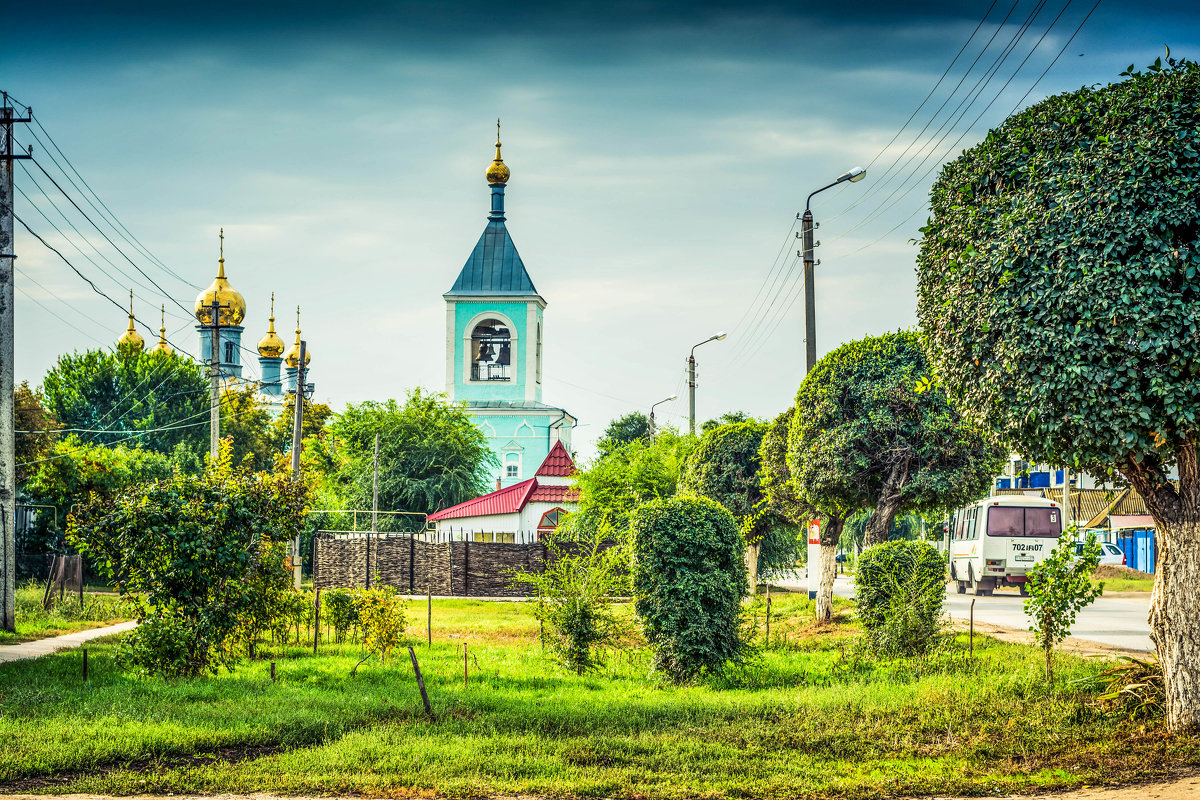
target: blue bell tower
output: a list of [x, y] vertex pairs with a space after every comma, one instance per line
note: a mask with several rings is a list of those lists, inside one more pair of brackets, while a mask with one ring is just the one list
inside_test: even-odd
[[487, 437], [498, 462], [497, 485], [505, 487], [531, 477], [557, 440], [571, 451], [570, 433], [576, 419], [563, 409], [542, 403], [544, 300], [536, 290], [506, 226], [505, 191], [511, 172], [502, 160], [498, 121], [495, 159], [484, 173], [492, 196], [486, 227], [449, 292], [443, 295], [446, 303], [446, 393], [452, 401], [465, 401], [467, 409]]

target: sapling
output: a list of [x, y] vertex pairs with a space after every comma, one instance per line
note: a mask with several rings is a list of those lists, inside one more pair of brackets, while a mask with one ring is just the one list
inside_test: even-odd
[[1047, 558], [1027, 573], [1029, 595], [1024, 602], [1024, 609], [1033, 621], [1030, 629], [1044, 652], [1046, 680], [1053, 681], [1053, 649], [1069, 635], [1078, 611], [1090, 604], [1102, 594], [1103, 584], [1093, 584], [1090, 576], [1099, 564], [1100, 549], [1093, 534], [1089, 533], [1086, 538], [1082, 554], [1076, 554], [1073, 540], [1064, 536]]

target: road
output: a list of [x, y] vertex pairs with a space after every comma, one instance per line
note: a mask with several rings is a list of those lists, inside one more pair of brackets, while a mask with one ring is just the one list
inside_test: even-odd
[[[1102, 597], [1078, 613], [1070, 635], [1075, 638], [1096, 642], [1130, 651], [1153, 652], [1147, 619], [1149, 596], [1148, 592], [1144, 597]], [[965, 620], [969, 618], [971, 601], [976, 600], [974, 612], [976, 621], [1023, 630], [1027, 630], [1031, 622], [1023, 610], [1022, 599], [1014, 588], [999, 590], [989, 597], [956, 594], [951, 588], [947, 593], [947, 609], [952, 618]], [[838, 575], [834, 590], [836, 595], [847, 598], [853, 598], [853, 582], [850, 576]], [[780, 585], [803, 592], [806, 588], [805, 578], [795, 580], [779, 581]]]

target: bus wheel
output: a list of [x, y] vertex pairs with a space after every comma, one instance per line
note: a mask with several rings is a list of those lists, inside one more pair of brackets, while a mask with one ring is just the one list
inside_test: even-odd
[[1029, 595], [1028, 585], [1027, 582], [1021, 582], [1018, 586], [1021, 597], [1028, 597]]
[[966, 582], [961, 580], [956, 580], [956, 592], [959, 594], [966, 594], [967, 587]]
[[972, 590], [972, 594], [976, 596], [987, 596], [988, 592], [984, 587], [983, 581], [976, 577], [973, 572], [973, 567], [969, 567], [969, 573]]

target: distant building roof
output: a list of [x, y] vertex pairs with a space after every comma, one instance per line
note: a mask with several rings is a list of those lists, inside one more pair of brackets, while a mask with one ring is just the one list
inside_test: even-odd
[[487, 408], [510, 409], [550, 410], [563, 412], [563, 409], [544, 403], [537, 401], [508, 401], [486, 400], [472, 400], [467, 403], [469, 409]]
[[429, 515], [428, 520], [433, 521], [453, 518], [507, 514], [519, 512], [528, 502], [530, 496], [538, 486], [535, 477], [524, 481], [495, 491], [462, 503], [452, 506]]
[[575, 473], [575, 465], [572, 458], [563, 445], [561, 441], [557, 441], [535, 473], [535, 476], [560, 477], [569, 477]]
[[539, 485], [529, 497], [529, 502], [565, 503], [574, 503], [578, 501], [578, 492], [573, 487], [558, 485]]
[[538, 295], [537, 291], [530, 278], [502, 219], [490, 219], [475, 247], [448, 294], [452, 296], [489, 295]]

